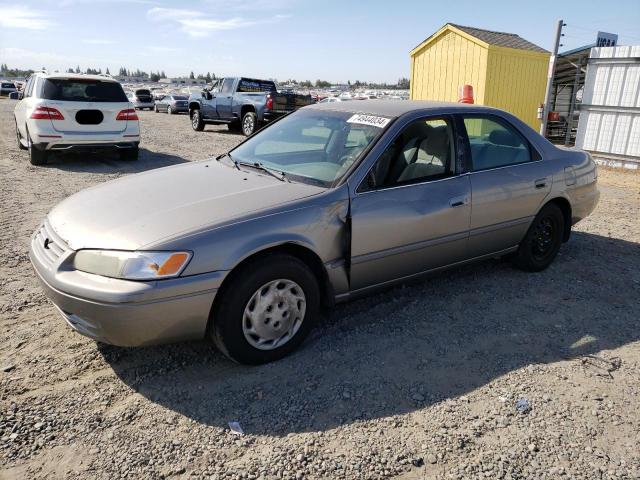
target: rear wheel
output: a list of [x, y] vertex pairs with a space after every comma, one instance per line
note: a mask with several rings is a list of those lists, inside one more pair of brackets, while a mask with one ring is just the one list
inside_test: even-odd
[[119, 151], [119, 155], [121, 160], [132, 161], [134, 161], [138, 159], [139, 155], [139, 149], [137, 146], [133, 148], [123, 149]]
[[205, 125], [200, 112], [199, 109], [195, 109], [191, 111], [191, 123], [193, 130], [197, 131], [201, 131], [204, 130]]
[[40, 150], [34, 146], [27, 129], [27, 140], [30, 159], [30, 162], [32, 165], [39, 166], [46, 164], [47, 160], [48, 154], [46, 150]]
[[561, 210], [557, 205], [550, 203], [543, 207], [533, 221], [518, 249], [513, 259], [514, 266], [526, 271], [535, 272], [541, 271], [547, 268], [554, 260], [559, 250], [562, 243], [564, 224], [564, 216]]
[[242, 131], [245, 136], [249, 136], [253, 134], [257, 130], [258, 126], [257, 116], [254, 112], [250, 111], [246, 112], [242, 118]]
[[300, 260], [289, 255], [277, 254], [250, 263], [233, 273], [229, 283], [224, 288], [213, 312], [212, 325], [209, 334], [218, 348], [229, 358], [242, 364], [262, 364], [279, 359], [296, 349], [302, 342], [311, 329], [319, 314], [320, 298], [318, 282], [309, 268]]

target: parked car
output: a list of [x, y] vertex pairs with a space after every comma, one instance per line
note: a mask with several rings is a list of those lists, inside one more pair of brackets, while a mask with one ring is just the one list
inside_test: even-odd
[[348, 98], [332, 97], [327, 97], [317, 102], [320, 103], [332, 103], [349, 101], [352, 99]]
[[173, 94], [164, 96], [161, 100], [155, 102], [155, 112], [165, 112], [169, 114], [189, 112], [188, 103], [189, 97], [185, 95], [171, 95]]
[[0, 96], [10, 96], [10, 94], [17, 91], [17, 89], [14, 83], [10, 82], [3, 81], [1, 82], [0, 83]]
[[189, 110], [192, 128], [197, 131], [202, 131], [206, 123], [213, 124], [227, 124], [230, 130], [239, 130], [247, 136], [251, 135], [256, 131], [266, 122], [273, 120], [304, 106], [314, 103], [310, 95], [302, 95], [289, 92], [278, 92], [274, 81], [245, 78], [233, 78], [229, 77], [215, 81], [210, 89], [205, 89], [199, 94], [192, 94], [189, 99]]
[[36, 166], [46, 163], [49, 152], [56, 150], [102, 149], [106, 148], [118, 150], [122, 159], [137, 160], [140, 137], [139, 121], [136, 113], [119, 83], [107, 76], [59, 73], [52, 74], [36, 73], [29, 78], [14, 110], [17, 144], [20, 149], [28, 149], [31, 163]]
[[231, 359], [252, 365], [275, 360], [297, 348], [315, 323], [321, 307], [453, 266], [509, 254], [517, 267], [533, 273], [547, 268], [570, 236], [571, 226], [591, 213], [599, 200], [596, 165], [588, 153], [557, 148], [511, 114], [482, 106], [428, 102], [367, 100], [307, 107], [278, 120], [215, 160], [185, 164], [121, 178], [77, 193], [53, 208], [31, 239], [30, 256], [45, 291], [73, 329], [96, 340], [117, 345], [132, 346], [208, 337]]
[[129, 100], [133, 105], [135, 109], [141, 110], [146, 109], [153, 110], [155, 107], [155, 103], [152, 95], [150, 90], [146, 89], [138, 89], [131, 93], [130, 92]]

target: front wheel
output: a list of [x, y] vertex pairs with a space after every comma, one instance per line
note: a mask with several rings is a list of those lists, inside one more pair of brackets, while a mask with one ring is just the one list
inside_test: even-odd
[[543, 207], [535, 218], [520, 245], [513, 259], [514, 265], [523, 270], [531, 272], [538, 272], [547, 268], [554, 260], [561, 246], [562, 242], [564, 227], [564, 216], [561, 210], [557, 205], [550, 203]]
[[167, 109], [167, 114], [171, 114], [169, 115], [173, 114], [173, 112], [171, 106], [168, 106]]
[[27, 147], [24, 146], [22, 142], [22, 138], [17, 125], [17, 121], [15, 121], [16, 137], [17, 142], [19, 150], [27, 150]]
[[209, 334], [218, 348], [230, 359], [243, 364], [262, 364], [279, 359], [293, 351], [300, 345], [311, 329], [319, 314], [320, 296], [318, 283], [312, 271], [300, 260], [288, 255], [278, 254], [261, 259], [246, 265], [236, 272], [225, 287], [213, 310], [212, 323]]
[[194, 109], [191, 113], [191, 123], [193, 130], [198, 131], [203, 131], [205, 125], [203, 120], [199, 109]]
[[249, 136], [253, 134], [257, 130], [258, 126], [258, 122], [256, 114], [250, 111], [245, 113], [242, 119], [242, 131], [245, 136]]

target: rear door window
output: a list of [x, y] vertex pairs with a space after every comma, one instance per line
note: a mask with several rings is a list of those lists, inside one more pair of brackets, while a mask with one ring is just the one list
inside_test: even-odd
[[128, 100], [120, 84], [115, 82], [95, 80], [71, 79], [45, 79], [42, 88], [42, 98], [50, 100], [90, 102], [127, 102]]
[[267, 92], [272, 92], [276, 90], [275, 82], [254, 79], [242, 78], [239, 82], [237, 91], [240, 92], [252, 93]]
[[472, 170], [477, 171], [525, 163], [532, 161], [532, 152], [529, 143], [517, 130], [505, 121], [479, 116], [465, 116], [463, 119], [469, 140], [471, 154]]

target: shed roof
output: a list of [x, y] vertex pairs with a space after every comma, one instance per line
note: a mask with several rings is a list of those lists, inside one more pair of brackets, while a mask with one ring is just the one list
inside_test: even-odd
[[453, 24], [449, 24], [483, 41], [488, 44], [493, 45], [510, 48], [545, 53], [549, 53], [548, 51], [530, 42], [516, 34], [504, 32], [500, 32]]
[[464, 26], [447, 22], [440, 30], [423, 41], [422, 43], [412, 50], [412, 54], [425, 45], [430, 42], [444, 30], [457, 30], [473, 37], [483, 43], [483, 44], [528, 51], [540, 53], [549, 53], [548, 51], [528, 41], [516, 34], [487, 30], [474, 27]]

